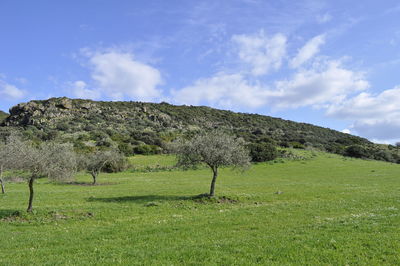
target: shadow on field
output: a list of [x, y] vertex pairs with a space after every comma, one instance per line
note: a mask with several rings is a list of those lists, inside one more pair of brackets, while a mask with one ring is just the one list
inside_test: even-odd
[[12, 217], [18, 216], [20, 215], [20, 211], [16, 210], [0, 210], [0, 220], [1, 220]]
[[60, 182], [54, 183], [53, 181], [53, 184], [62, 185], [67, 185], [84, 186], [91, 186], [91, 187], [95, 186], [99, 186], [116, 185], [120, 183], [114, 182], [105, 182], [93, 184], [92, 182], [82, 182], [72, 181], [70, 182]]
[[87, 201], [92, 202], [108, 202], [112, 203], [123, 202], [127, 202], [144, 203], [156, 201], [169, 201], [184, 200], [188, 200], [193, 199], [193, 196], [181, 196], [159, 195], [143, 195], [141, 196], [129, 196], [119, 197], [101, 198], [91, 197], [87, 199]]

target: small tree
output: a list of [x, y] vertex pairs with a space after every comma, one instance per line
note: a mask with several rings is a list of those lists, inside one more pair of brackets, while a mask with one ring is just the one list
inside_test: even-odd
[[222, 166], [231, 166], [244, 168], [248, 166], [250, 159], [247, 151], [244, 146], [245, 142], [241, 139], [237, 139], [222, 132], [214, 131], [212, 132], [200, 134], [189, 141], [180, 141], [175, 145], [174, 150], [177, 155], [178, 165], [185, 167], [193, 166], [202, 163], [210, 167], [213, 173], [213, 177], [211, 183], [209, 196], [212, 197], [215, 195], [215, 185], [218, 175], [218, 169]]
[[98, 176], [102, 170], [106, 165], [106, 164], [110, 164], [117, 163], [124, 159], [123, 155], [122, 155], [118, 152], [114, 150], [109, 150], [105, 151], [97, 151], [90, 154], [88, 154], [82, 155], [81, 159], [83, 164], [84, 169], [89, 173], [90, 173], [93, 179], [93, 185], [96, 185]]
[[22, 141], [20, 138], [13, 136], [7, 140], [6, 147], [11, 162], [8, 168], [15, 170], [22, 170], [29, 174], [28, 180], [29, 192], [29, 199], [27, 211], [29, 212], [33, 211], [34, 188], [34, 181], [39, 178], [46, 177], [59, 180], [69, 178], [72, 176], [76, 169], [76, 164], [75, 153], [74, 153], [71, 145], [66, 144], [44, 143], [38, 147], [34, 147], [31, 143]]

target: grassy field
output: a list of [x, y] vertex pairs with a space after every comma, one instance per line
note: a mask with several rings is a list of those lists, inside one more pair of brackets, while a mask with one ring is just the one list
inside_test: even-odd
[[[0, 196], [0, 265], [112, 265], [116, 264], [131, 265], [254, 265], [258, 264], [279, 265], [369, 265], [400, 264], [400, 165], [374, 161], [347, 159], [334, 155], [322, 154], [309, 159], [270, 164], [266, 163], [255, 165], [248, 171], [244, 173], [223, 169], [217, 183], [216, 194], [232, 199], [219, 202], [196, 201], [191, 197], [208, 191], [212, 173], [206, 169], [186, 171], [177, 170], [156, 172], [128, 172], [116, 174], [101, 174], [98, 186], [88, 186], [92, 179], [87, 175], [79, 175], [75, 184], [53, 184], [42, 178], [36, 185], [35, 213], [31, 215], [24, 214], [28, 196], [27, 184], [7, 184], [8, 193]], [[173, 158], [164, 157], [134, 157], [133, 162], [154, 165], [153, 158], [167, 166], [173, 162]]]
[[164, 169], [168, 170], [172, 168], [176, 165], [176, 160], [175, 156], [161, 155], [154, 155], [150, 156], [140, 155], [136, 155], [129, 158], [129, 162], [131, 166], [131, 168], [137, 171], [143, 171], [160, 170]]

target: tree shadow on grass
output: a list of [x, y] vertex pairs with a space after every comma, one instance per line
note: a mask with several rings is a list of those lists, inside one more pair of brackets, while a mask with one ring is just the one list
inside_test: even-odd
[[[80, 186], [91, 186], [89, 187], [101, 186], [116, 185], [120, 183], [114, 182], [104, 182], [93, 184], [93, 182], [85, 182], [71, 181], [69, 182], [52, 182], [52, 184], [61, 185], [65, 185], [65, 186], [69, 185]], [[50, 181], [49, 183], [51, 183]]]
[[162, 195], [144, 195], [140, 196], [131, 196], [115, 197], [103, 198], [91, 197], [87, 199], [87, 201], [92, 202], [100, 202], [115, 203], [132, 202], [140, 204], [151, 202], [169, 201], [173, 201], [190, 200], [194, 198], [194, 196], [182, 196]]
[[17, 210], [1, 209], [0, 210], [0, 220], [2, 220], [14, 217], [19, 217], [21, 214], [21, 212]]

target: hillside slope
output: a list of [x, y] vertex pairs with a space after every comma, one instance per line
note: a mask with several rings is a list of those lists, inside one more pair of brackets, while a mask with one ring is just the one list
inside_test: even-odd
[[201, 106], [177, 106], [166, 103], [118, 102], [105, 102], [77, 99], [70, 99], [64, 97], [18, 104], [10, 109], [10, 115], [3, 123], [1, 130], [22, 129], [28, 137], [40, 140], [58, 139], [73, 142], [76, 147], [84, 149], [95, 146], [117, 146], [128, 155], [136, 149], [137, 153], [144, 153], [139, 147], [152, 145], [144, 150], [156, 152], [160, 150], [164, 144], [183, 134], [189, 136], [199, 130], [219, 129], [230, 132], [244, 138], [248, 142], [268, 141], [283, 146], [312, 146], [336, 153], [343, 153], [346, 147], [355, 144], [371, 148], [376, 146], [364, 138], [356, 137], [333, 130], [304, 123], [299, 123], [272, 117], [254, 114], [238, 113]]

